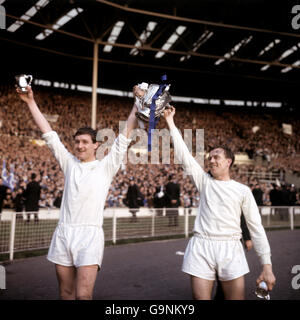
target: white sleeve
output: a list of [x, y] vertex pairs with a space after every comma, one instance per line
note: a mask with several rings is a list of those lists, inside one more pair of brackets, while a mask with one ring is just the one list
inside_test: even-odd
[[122, 163], [128, 147], [131, 141], [131, 139], [127, 139], [123, 134], [120, 134], [115, 140], [108, 155], [103, 158], [104, 165], [106, 168], [106, 172], [112, 179], [119, 169]]
[[262, 224], [261, 218], [256, 202], [252, 193], [249, 187], [246, 187], [246, 190], [244, 196], [242, 207], [242, 211], [244, 215], [253, 243], [254, 248], [260, 260], [261, 264], [271, 264], [271, 252], [269, 244], [264, 228]]
[[74, 160], [74, 158], [72, 154], [68, 152], [68, 151], [62, 143], [58, 135], [55, 131], [50, 131], [48, 132], [43, 134], [42, 137], [45, 141], [48, 146], [57, 160], [64, 174], [66, 173], [68, 165], [69, 162]]
[[171, 128], [170, 133], [172, 137], [174, 146], [174, 152], [175, 156], [179, 162], [179, 163], [183, 165], [184, 169], [186, 170], [186, 174], [191, 176], [199, 192], [201, 192], [202, 189], [203, 179], [206, 175], [206, 174], [202, 168], [192, 155], [188, 149], [178, 129], [176, 127], [172, 129]]

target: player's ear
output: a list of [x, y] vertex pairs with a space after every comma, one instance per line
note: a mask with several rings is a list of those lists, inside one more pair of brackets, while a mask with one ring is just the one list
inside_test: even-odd
[[97, 150], [99, 146], [99, 142], [97, 140], [94, 144], [95, 148], [94, 146], [94, 149]]
[[230, 159], [226, 159], [228, 160], [229, 168], [230, 168], [232, 161], [232, 159], [228, 158]]

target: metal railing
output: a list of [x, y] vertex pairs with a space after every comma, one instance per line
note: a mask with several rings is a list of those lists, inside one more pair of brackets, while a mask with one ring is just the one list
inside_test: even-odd
[[[109, 208], [104, 211], [103, 228], [106, 241], [110, 241], [114, 244], [121, 240], [136, 240], [159, 237], [164, 237], [181, 235], [188, 237], [193, 228], [196, 212], [196, 208], [184, 209], [186, 208], [178, 208], [178, 213], [174, 212], [174, 209], [157, 209], [143, 208], [133, 215], [129, 211], [127, 208]], [[56, 227], [58, 220], [58, 214], [57, 210], [53, 211], [49, 210], [47, 212], [37, 213], [36, 212], [26, 213], [6, 212], [0, 221], [0, 254], [9, 254], [9, 260], [13, 260], [14, 253], [22, 251], [45, 249], [49, 247], [53, 233]]]
[[281, 180], [280, 181], [284, 180], [284, 173], [282, 172], [263, 171], [242, 171], [244, 170], [237, 172], [242, 175], [260, 180], [262, 179], [275, 181], [277, 179]]
[[[141, 208], [138, 212], [133, 214], [126, 208], [107, 208], [104, 213], [103, 227], [106, 241], [110, 241], [114, 244], [121, 240], [129, 240], [133, 241], [138, 240], [162, 237], [179, 236], [189, 237], [193, 230], [194, 222], [197, 212], [197, 208], [181, 208], [178, 208], [178, 214], [172, 209], [161, 209]], [[49, 210], [45, 213], [38, 213], [38, 220], [35, 212], [31, 212], [29, 221], [27, 213], [6, 212], [6, 215], [1, 217], [0, 224], [0, 254], [9, 254], [9, 260], [13, 260], [15, 252], [31, 250], [45, 249], [49, 247], [53, 233], [56, 227], [58, 220], [58, 210], [55, 211]], [[300, 207], [276, 207], [267, 206], [259, 208], [261, 215], [264, 228], [290, 228], [292, 231], [296, 226], [300, 226]]]

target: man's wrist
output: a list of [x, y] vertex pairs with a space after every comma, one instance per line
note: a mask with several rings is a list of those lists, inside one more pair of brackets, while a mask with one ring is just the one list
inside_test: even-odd
[[168, 126], [170, 130], [174, 128], [175, 126], [175, 124], [173, 120], [174, 119], [167, 121]]
[[27, 101], [27, 104], [29, 107], [37, 105], [36, 104], [36, 103], [34, 99], [30, 99], [32, 100]]
[[263, 270], [270, 271], [272, 271], [272, 265], [270, 264], [264, 264], [263, 266]]

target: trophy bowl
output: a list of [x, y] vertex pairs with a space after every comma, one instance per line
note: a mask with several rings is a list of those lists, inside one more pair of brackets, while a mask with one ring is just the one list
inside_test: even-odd
[[33, 81], [33, 76], [31, 75], [20, 74], [20, 75], [15, 76], [17, 87], [23, 92], [27, 92], [27, 91], [26, 87], [31, 85], [32, 79]]
[[257, 287], [255, 293], [256, 296], [261, 299], [270, 300], [270, 297], [267, 285], [264, 281], [261, 281]]
[[[144, 82], [134, 87], [135, 103], [137, 107], [138, 111], [136, 113], [136, 117], [140, 120], [145, 122], [149, 122], [151, 109], [151, 105], [154, 97], [159, 89], [160, 86], [157, 84], [152, 84], [148, 85], [148, 84]], [[170, 85], [167, 85], [161, 93], [155, 99], [155, 119], [158, 119], [162, 114], [166, 108], [170, 106], [169, 104], [172, 100], [171, 96], [169, 92]]]

